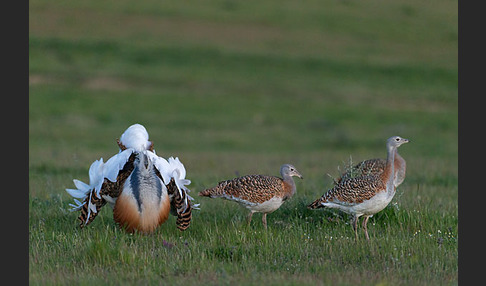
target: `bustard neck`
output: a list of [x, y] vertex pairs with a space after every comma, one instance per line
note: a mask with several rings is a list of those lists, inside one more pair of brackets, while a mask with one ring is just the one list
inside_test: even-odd
[[395, 174], [394, 166], [394, 162], [397, 149], [397, 147], [395, 146], [387, 146], [387, 159], [385, 168], [383, 174], [383, 179], [386, 184], [386, 185], [387, 190], [393, 190], [394, 188], [394, 172]]

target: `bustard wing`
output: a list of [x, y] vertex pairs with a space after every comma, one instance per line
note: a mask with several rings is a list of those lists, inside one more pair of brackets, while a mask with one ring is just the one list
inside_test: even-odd
[[343, 181], [352, 178], [362, 176], [373, 175], [377, 175], [383, 172], [386, 165], [386, 160], [380, 158], [371, 159], [365, 160], [355, 165], [348, 168], [335, 183], [335, 186], [339, 184]]
[[[188, 200], [188, 194], [184, 191], [180, 192], [174, 180], [173, 177], [167, 186], [168, 193], [170, 200], [170, 208], [171, 206], [170, 212], [172, 215], [177, 216], [176, 224], [178, 228], [182, 231], [186, 230], [189, 226], [191, 222], [192, 216], [192, 208], [191, 203], [189, 198]], [[182, 192], [182, 196], [180, 195]]]
[[309, 205], [308, 208], [313, 209], [324, 207], [323, 203], [332, 203], [344, 205], [354, 205], [370, 199], [379, 192], [386, 190], [386, 186], [379, 175], [372, 175], [368, 176], [364, 176], [356, 177], [344, 180], [339, 184], [330, 189], [321, 197]]
[[[117, 177], [115, 183], [105, 178], [99, 193], [99, 197], [96, 193], [96, 190], [92, 190], [90, 195], [85, 198], [85, 203], [81, 209], [81, 212], [78, 218], [80, 221], [80, 227], [83, 227], [93, 221], [97, 215], [99, 211], [108, 201], [113, 208], [113, 206], [121, 192], [126, 179], [129, 177], [134, 168], [134, 163], [135, 154], [132, 154], [130, 158], [126, 163], [122, 170], [120, 170]], [[95, 207], [91, 207], [90, 211], [90, 205]]]
[[198, 207], [198, 204], [192, 206], [190, 201], [194, 199], [188, 195], [189, 190], [186, 186], [190, 184], [190, 180], [185, 179], [186, 171], [184, 166], [177, 157], [175, 158], [171, 157], [167, 160], [156, 155], [155, 152], [146, 152], [147, 155], [154, 165], [156, 172], [156, 174], [166, 186], [170, 201], [170, 213], [175, 216], [177, 216], [176, 225], [182, 231], [186, 230], [190, 224], [192, 216], [192, 209]]
[[[74, 180], [77, 189], [65, 189], [69, 194], [74, 197], [75, 204], [69, 204], [72, 208], [71, 211], [80, 210], [80, 214], [78, 218], [80, 221], [80, 227], [83, 227], [92, 222], [97, 215], [99, 210], [108, 202], [113, 206], [121, 191], [123, 184], [133, 170], [133, 163], [135, 159], [135, 155], [132, 150], [128, 149], [117, 154], [104, 163], [102, 158], [94, 162], [89, 169], [90, 185], [86, 184], [78, 180]], [[79, 202], [76, 198], [83, 199]]]

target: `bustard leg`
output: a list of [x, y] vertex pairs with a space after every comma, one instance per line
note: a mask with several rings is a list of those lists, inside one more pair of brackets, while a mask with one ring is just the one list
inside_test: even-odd
[[262, 217], [262, 221], [265, 229], [267, 229], [267, 222], [266, 217], [267, 213], [263, 213]]
[[369, 237], [367, 229], [367, 223], [370, 216], [365, 216], [363, 221], [362, 224], [363, 227], [365, 232], [366, 239], [369, 240]]
[[250, 211], [248, 217], [247, 216], [248, 225], [249, 227], [252, 219], [252, 217], [253, 213], [254, 212]]
[[358, 239], [357, 229], [357, 225], [358, 219], [359, 217], [355, 215], [353, 218], [353, 227], [355, 234], [355, 238], [357, 242]]

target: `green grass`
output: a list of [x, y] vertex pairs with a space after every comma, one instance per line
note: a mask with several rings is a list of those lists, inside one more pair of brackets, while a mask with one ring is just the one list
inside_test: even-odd
[[[181, 1], [173, 3], [118, 1], [116, 5], [98, 1], [35, 1], [29, 1], [29, 280], [30, 284], [187, 284], [294, 285], [299, 284], [432, 285], [458, 284], [458, 188], [457, 1], [308, 1], [304, 3], [292, 1], [213, 1], [209, 4], [196, 1]], [[172, 217], [153, 235], [125, 234], [115, 226], [110, 208], [104, 208], [93, 223], [81, 231], [77, 226], [77, 214], [67, 211], [71, 199], [64, 189], [74, 187], [73, 179], [87, 180], [89, 165], [101, 156], [106, 160], [118, 151], [115, 141], [128, 126], [137, 122], [145, 125], [160, 157], [178, 156], [186, 167], [192, 194], [201, 205], [187, 231], [179, 232]], [[395, 134], [412, 140], [398, 151], [407, 161], [407, 177], [389, 207], [371, 218], [368, 225], [371, 241], [356, 241], [348, 217], [337, 211], [310, 211], [304, 207], [330, 189], [333, 179], [348, 162], [385, 156], [385, 140]], [[196, 197], [198, 191], [239, 174], [260, 173], [277, 175], [281, 163], [293, 163], [306, 179], [296, 179], [297, 195], [268, 217], [268, 232], [263, 229], [260, 215], [255, 215], [251, 227], [246, 227], [246, 210], [229, 201]]]

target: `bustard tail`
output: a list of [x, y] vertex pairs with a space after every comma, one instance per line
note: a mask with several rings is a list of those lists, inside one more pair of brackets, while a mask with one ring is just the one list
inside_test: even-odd
[[218, 186], [212, 188], [206, 189], [198, 193], [199, 196], [210, 197], [210, 198], [215, 197], [220, 197], [224, 195], [224, 189]]
[[322, 205], [323, 200], [322, 197], [318, 199], [313, 202], [306, 207], [309, 209], [316, 209], [325, 207], [326, 206]]

